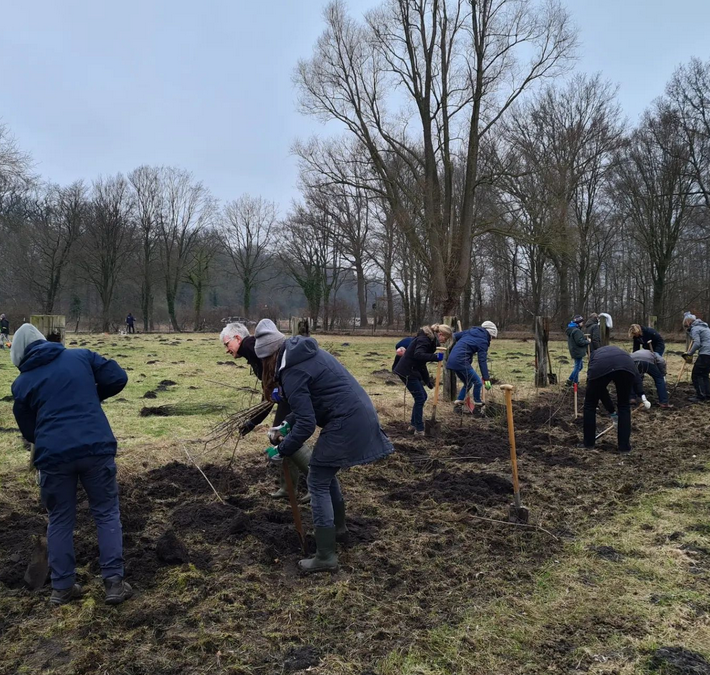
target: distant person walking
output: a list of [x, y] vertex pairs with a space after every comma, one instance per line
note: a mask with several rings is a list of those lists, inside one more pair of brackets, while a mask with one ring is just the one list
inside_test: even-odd
[[134, 326], [135, 320], [131, 313], [129, 313], [126, 318], [127, 333], [131, 333], [135, 334], [135, 328]]
[[10, 328], [9, 321], [4, 313], [0, 315], [0, 348], [4, 349], [6, 344], [9, 340]]
[[84, 591], [75, 581], [74, 527], [76, 518], [77, 482], [81, 481], [98, 531], [99, 561], [104, 582], [106, 604], [119, 604], [132, 595], [132, 589], [124, 580], [123, 548], [115, 458], [117, 443], [101, 405], [102, 401], [119, 393], [127, 383], [127, 375], [117, 363], [87, 349], [66, 349], [62, 344], [50, 342], [31, 324], [24, 324], [15, 332], [10, 359], [21, 372], [12, 385], [15, 419], [24, 438], [35, 445], [34, 465], [38, 470], [41, 500], [49, 515], [47, 535], [48, 553], [52, 584], [51, 604], [63, 605], [81, 596]]

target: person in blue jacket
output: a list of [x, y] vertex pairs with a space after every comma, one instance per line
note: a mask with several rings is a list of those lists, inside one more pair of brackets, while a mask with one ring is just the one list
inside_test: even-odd
[[310, 494], [317, 550], [315, 557], [299, 561], [299, 568], [306, 573], [337, 570], [336, 540], [346, 536], [345, 504], [336, 474], [340, 469], [373, 462], [393, 453], [393, 446], [381, 428], [377, 414], [370, 398], [358, 382], [334, 356], [319, 348], [317, 342], [312, 337], [294, 336], [282, 342], [271, 341], [268, 334], [257, 336], [256, 353], [265, 353], [265, 344], [269, 341], [269, 349], [278, 349], [277, 378], [280, 392], [287, 400], [293, 412], [286, 418], [291, 428], [284, 437], [274, 439], [270, 431], [270, 441], [277, 440], [277, 446], [266, 451], [272, 461], [293, 455], [312, 435], [318, 426], [321, 431], [312, 451], [307, 482]]
[[34, 465], [37, 469], [41, 500], [49, 515], [47, 542], [52, 584], [51, 603], [57, 605], [65, 604], [82, 595], [82, 587], [75, 582], [74, 532], [77, 480], [81, 481], [88, 498], [90, 509], [98, 530], [99, 560], [108, 604], [119, 604], [132, 595], [131, 586], [124, 581], [123, 552], [115, 458], [117, 444], [100, 402], [117, 394], [125, 387], [128, 378], [124, 370], [115, 362], [87, 349], [67, 349], [60, 343], [48, 342], [32, 324], [24, 324], [16, 331], [11, 350], [11, 360], [21, 373], [12, 384], [15, 419], [24, 438], [34, 445]]
[[[452, 371], [464, 383], [454, 404], [454, 411], [462, 413], [464, 400], [473, 387], [474, 404], [482, 406], [481, 392], [485, 382], [485, 389], [490, 391], [491, 385], [487, 362], [488, 349], [492, 338], [497, 338], [498, 330], [495, 324], [490, 321], [484, 321], [479, 328], [475, 326], [453, 335], [454, 345], [451, 350], [446, 365], [447, 369]], [[472, 366], [472, 360], [476, 353], [483, 382]]]

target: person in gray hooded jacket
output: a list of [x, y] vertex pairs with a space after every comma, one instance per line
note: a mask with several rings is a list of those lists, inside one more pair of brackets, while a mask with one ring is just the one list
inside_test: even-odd
[[280, 348], [277, 376], [282, 394], [286, 397], [293, 413], [286, 418], [292, 428], [275, 449], [279, 455], [287, 457], [296, 452], [311, 436], [318, 426], [321, 431], [312, 451], [307, 482], [310, 494], [317, 549], [315, 557], [299, 561], [299, 567], [304, 572], [336, 571], [339, 562], [335, 553], [336, 539], [346, 535], [344, 501], [336, 475], [340, 469], [373, 462], [393, 453], [393, 446], [380, 426], [378, 417], [371, 399], [357, 381], [334, 356], [321, 349], [312, 337], [295, 336], [286, 340]]
[[692, 360], [693, 354], [697, 352], [698, 356], [692, 371], [692, 381], [696, 392], [695, 396], [689, 398], [688, 400], [694, 403], [710, 401], [710, 328], [706, 322], [700, 320], [694, 314], [688, 314], [684, 319], [683, 324], [692, 340], [692, 345], [684, 357], [688, 361]]

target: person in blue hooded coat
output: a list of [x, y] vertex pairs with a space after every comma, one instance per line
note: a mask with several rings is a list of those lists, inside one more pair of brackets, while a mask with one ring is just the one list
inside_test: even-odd
[[[474, 404], [482, 406], [481, 392], [484, 382], [486, 390], [491, 390], [491, 385], [487, 362], [488, 349], [492, 338], [497, 338], [498, 330], [495, 324], [490, 321], [485, 321], [478, 327], [472, 327], [465, 331], [458, 332], [453, 335], [454, 344], [451, 350], [445, 367], [454, 373], [463, 384], [454, 405], [454, 411], [462, 413], [464, 400], [473, 387]], [[473, 355], [477, 355], [479, 367], [483, 382], [472, 366]]]
[[[285, 340], [279, 347], [277, 378], [281, 395], [289, 402], [292, 412], [287, 418], [290, 428], [286, 436], [279, 441], [275, 450], [279, 456], [288, 457], [297, 452], [319, 426], [321, 430], [311, 455], [307, 482], [310, 494], [317, 549], [315, 557], [299, 561], [299, 568], [306, 573], [337, 570], [336, 538], [340, 539], [347, 535], [345, 523], [345, 505], [337, 476], [338, 470], [376, 461], [393, 453], [393, 446], [381, 428], [372, 400], [353, 376], [334, 356], [319, 348], [315, 338], [295, 336]], [[262, 348], [261, 342], [269, 340], [269, 335], [257, 337], [257, 354]]]
[[48, 342], [34, 326], [25, 323], [17, 330], [11, 349], [11, 361], [21, 372], [12, 385], [15, 419], [24, 438], [34, 445], [34, 465], [37, 469], [41, 500], [49, 515], [47, 542], [52, 584], [51, 604], [60, 605], [82, 596], [82, 588], [75, 581], [74, 531], [77, 481], [81, 481], [88, 498], [90, 509], [98, 530], [99, 560], [108, 604], [118, 604], [132, 595], [132, 589], [124, 580], [123, 552], [115, 458], [117, 443], [100, 402], [117, 394], [125, 387], [128, 378], [124, 370], [115, 362], [87, 349], [67, 349], [60, 343]]

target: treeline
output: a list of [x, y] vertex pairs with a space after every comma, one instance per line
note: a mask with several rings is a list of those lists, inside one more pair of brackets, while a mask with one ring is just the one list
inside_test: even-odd
[[490, 318], [502, 327], [529, 326], [536, 315], [549, 315], [563, 326], [573, 314], [607, 310], [619, 322], [642, 321], [652, 313], [663, 328], [677, 328], [684, 309], [710, 317], [710, 63], [694, 60], [679, 67], [664, 92], [632, 127], [623, 117], [615, 88], [601, 77], [570, 72], [578, 40], [568, 15], [557, 0], [438, 0], [388, 0], [360, 20], [352, 18], [341, 1], [332, 2], [325, 10], [325, 28], [310, 58], [298, 63], [295, 76], [302, 113], [340, 124], [341, 135], [296, 142], [302, 196], [283, 216], [265, 200], [249, 196], [221, 205], [187, 171], [143, 166], [130, 173], [64, 187], [42, 185], [30, 175], [30, 160], [0, 132], [0, 232], [3, 244], [4, 283], [0, 287], [0, 306], [64, 312], [74, 321], [86, 316], [93, 327], [112, 328], [130, 308], [148, 330], [154, 322], [169, 320], [174, 329], [202, 326], [230, 313], [254, 317], [307, 313], [327, 327], [375, 323], [409, 329], [445, 314], [457, 314], [466, 325]]

